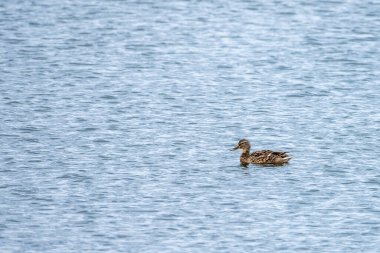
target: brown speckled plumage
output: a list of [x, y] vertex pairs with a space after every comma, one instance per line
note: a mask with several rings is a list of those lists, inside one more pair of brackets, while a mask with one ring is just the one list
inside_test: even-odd
[[247, 165], [251, 163], [256, 164], [277, 164], [277, 165], [286, 163], [292, 158], [285, 152], [283, 152], [267, 150], [256, 151], [251, 154], [250, 151], [251, 146], [248, 140], [242, 138], [233, 150], [240, 149], [242, 149], [242, 154], [240, 158], [240, 163], [243, 165]]

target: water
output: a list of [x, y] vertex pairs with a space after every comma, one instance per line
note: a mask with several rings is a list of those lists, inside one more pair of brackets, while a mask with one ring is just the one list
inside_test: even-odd
[[[380, 252], [380, 176], [378, 168], [380, 149], [380, 2], [367, 0], [332, 1], [76, 1], [3, 1], [0, 5], [0, 197], [0, 252], [328, 252]], [[287, 150], [294, 157], [289, 165], [279, 167], [239, 166], [239, 153], [229, 151], [241, 137], [250, 139], [254, 149]]]

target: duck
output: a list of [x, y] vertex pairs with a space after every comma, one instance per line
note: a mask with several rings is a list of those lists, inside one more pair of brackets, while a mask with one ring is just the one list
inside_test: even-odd
[[240, 163], [242, 166], [246, 166], [250, 164], [263, 164], [282, 165], [288, 162], [292, 157], [287, 154], [287, 152], [278, 151], [264, 150], [256, 151], [252, 153], [250, 153], [251, 146], [250, 142], [246, 139], [241, 139], [238, 143], [231, 151], [237, 150], [238, 149], [242, 149], [242, 154], [240, 158]]

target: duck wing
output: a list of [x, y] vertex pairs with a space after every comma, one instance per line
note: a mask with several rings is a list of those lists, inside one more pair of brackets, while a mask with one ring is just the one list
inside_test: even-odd
[[292, 158], [286, 153], [288, 152], [276, 151], [266, 150], [262, 150], [260, 151], [256, 151], [251, 154], [251, 158], [253, 163], [266, 164], [279, 164], [284, 163], [290, 160]]

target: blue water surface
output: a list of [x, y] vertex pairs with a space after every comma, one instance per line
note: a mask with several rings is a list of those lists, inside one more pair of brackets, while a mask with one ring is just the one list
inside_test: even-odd
[[[146, 252], [380, 252], [380, 58], [380, 2], [371, 0], [332, 1], [280, 0], [143, 1], [57, 0], [36, 1], [10, 0], [0, 2], [0, 252]], [[249, 138], [254, 149], [288, 150], [293, 157], [288, 165], [279, 167], [239, 166], [239, 152], [229, 152], [240, 138]]]

